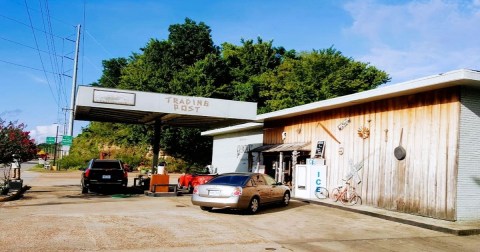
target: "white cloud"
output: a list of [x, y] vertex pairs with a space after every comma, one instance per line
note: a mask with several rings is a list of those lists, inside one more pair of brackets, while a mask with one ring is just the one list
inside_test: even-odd
[[40, 76], [29, 73], [26, 73], [30, 78], [32, 81], [37, 83], [44, 84], [48, 84], [47, 80], [43, 77], [40, 77]]
[[12, 120], [9, 118], [18, 118], [18, 117], [22, 112], [22, 110], [18, 109], [14, 109], [16, 110], [9, 110], [0, 112], [0, 118], [6, 121]]
[[345, 9], [350, 13], [354, 23], [345, 31], [350, 35], [357, 36], [367, 44], [368, 50], [366, 54], [359, 55], [357, 59], [368, 62], [375, 66], [388, 72], [392, 77], [394, 82], [404, 81], [428, 75], [440, 73], [461, 68], [480, 69], [480, 25], [480, 0], [466, 1], [431, 0], [423, 1], [411, 1], [401, 4], [386, 4], [375, 1], [368, 1], [356, 0], [345, 5]]
[[[36, 126], [35, 129], [30, 131], [30, 135], [32, 139], [35, 139], [36, 144], [46, 143], [46, 137], [55, 137], [57, 133], [57, 125], [53, 124], [54, 125], [40, 126]], [[60, 127], [58, 133], [62, 132], [61, 128]]]

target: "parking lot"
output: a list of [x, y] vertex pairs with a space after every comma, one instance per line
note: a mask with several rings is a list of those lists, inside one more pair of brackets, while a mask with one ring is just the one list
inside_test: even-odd
[[79, 183], [80, 172], [37, 173], [27, 171], [23, 175], [27, 184], [32, 187], [20, 200], [0, 203], [0, 251], [76, 251], [80, 250], [93, 251], [99, 250], [110, 251], [290, 251], [477, 251], [480, 246], [480, 236], [456, 236], [329, 207], [294, 200], [288, 207], [265, 207], [257, 215], [245, 215], [236, 211], [218, 210], [206, 212], [191, 204], [189, 195], [164, 197], [149, 197], [142, 194], [128, 195], [81, 194]]

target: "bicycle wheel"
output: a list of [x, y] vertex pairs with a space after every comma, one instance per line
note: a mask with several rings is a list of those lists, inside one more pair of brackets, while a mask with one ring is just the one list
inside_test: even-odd
[[338, 201], [340, 193], [340, 192], [338, 188], [334, 188], [331, 193], [330, 196], [332, 200], [336, 202], [337, 201]]
[[342, 204], [346, 205], [347, 206], [352, 206], [358, 203], [359, 201], [361, 205], [361, 198], [356, 193], [352, 193], [348, 198], [346, 197], [345, 199], [341, 200]]
[[329, 194], [328, 190], [326, 188], [322, 187], [318, 187], [315, 193], [316, 197], [319, 199], [324, 199], [328, 198]]

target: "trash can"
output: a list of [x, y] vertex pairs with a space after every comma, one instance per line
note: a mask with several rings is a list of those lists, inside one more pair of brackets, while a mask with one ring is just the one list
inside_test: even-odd
[[12, 190], [20, 190], [23, 186], [23, 179], [15, 179], [13, 180], [9, 180], [8, 183], [8, 187]]

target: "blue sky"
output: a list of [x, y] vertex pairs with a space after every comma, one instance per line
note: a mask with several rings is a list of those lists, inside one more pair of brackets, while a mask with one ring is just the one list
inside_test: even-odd
[[[101, 60], [117, 57], [128, 57], [146, 44], [150, 38], [167, 39], [169, 25], [183, 22], [186, 17], [210, 26], [215, 44], [219, 45], [224, 42], [239, 44], [240, 39], [255, 39], [259, 36], [264, 40], [273, 40], [274, 45], [301, 51], [326, 48], [333, 46], [347, 56], [370, 64], [389, 73], [392, 78], [391, 83], [397, 83], [461, 68], [480, 69], [480, 0], [423, 0], [411, 1], [389, 0], [298, 0], [294, 1], [280, 0], [222, 0], [161, 0], [156, 1], [126, 0], [107, 1], [97, 0], [0, 0], [0, 119], [24, 123], [38, 143], [44, 142], [46, 136], [54, 136], [57, 122], [62, 135], [66, 112], [61, 109], [69, 107], [72, 79], [66, 75], [72, 76], [73, 61], [65, 57], [73, 58], [75, 33], [75, 24], [82, 24], [78, 84], [89, 84], [99, 79], [102, 71]], [[75, 121], [74, 133], [78, 134], [88, 123]]]

